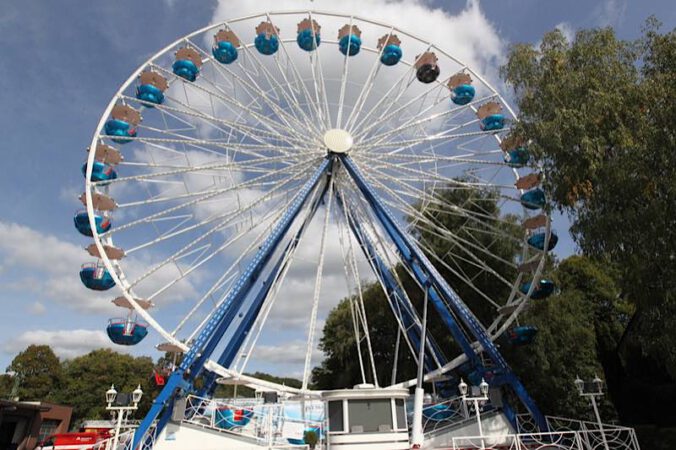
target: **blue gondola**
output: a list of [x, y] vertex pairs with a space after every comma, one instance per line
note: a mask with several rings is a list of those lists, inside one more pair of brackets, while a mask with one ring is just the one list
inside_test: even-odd
[[148, 328], [147, 324], [128, 318], [113, 318], [115, 319], [110, 319], [107, 328], [107, 333], [112, 342], [119, 345], [127, 345], [125, 346], [135, 345], [142, 341], [148, 334]]
[[278, 32], [280, 30], [270, 23], [268, 22], [261, 22], [256, 28], [256, 37], [254, 41], [254, 45], [259, 52], [264, 55], [272, 55], [278, 51], [279, 45]]
[[541, 188], [536, 188], [525, 193], [521, 195], [520, 200], [521, 204], [526, 208], [531, 210], [535, 210], [544, 208], [546, 201], [546, 197], [544, 192]]
[[380, 59], [383, 64], [387, 66], [392, 66], [397, 64], [400, 60], [402, 56], [402, 51], [400, 47], [401, 46], [389, 44], [384, 48]]
[[216, 44], [212, 49], [212, 53], [215, 59], [221, 63], [226, 64], [230, 64], [235, 61], [238, 57], [238, 51], [236, 47], [230, 42], [226, 41], [221, 41]]
[[174, 74], [186, 80], [191, 82], [195, 81], [199, 73], [202, 62], [200, 54], [195, 50], [189, 47], [183, 47], [178, 50], [175, 55], [176, 59], [172, 66], [172, 70]]
[[297, 42], [300, 48], [306, 51], [312, 51], [316, 49], [320, 45], [321, 41], [320, 34], [316, 32], [313, 33], [312, 29], [306, 29], [299, 32], [297, 36]]
[[253, 409], [244, 409], [246, 408], [237, 409], [229, 407], [221, 407], [215, 410], [215, 423], [216, 427], [228, 430], [245, 427], [250, 421], [254, 414]]
[[106, 135], [110, 136], [114, 142], [122, 144], [130, 141], [130, 139], [124, 139], [130, 137], [137, 137], [137, 131], [136, 127], [129, 123], [123, 120], [115, 119], [109, 119], [105, 124], [104, 131]]
[[145, 70], [139, 77], [139, 86], [137, 87], [136, 98], [145, 102], [144, 106], [152, 108], [154, 104], [161, 104], [164, 100], [164, 91], [168, 88], [168, 84], [165, 78], [159, 74], [149, 70]]
[[458, 412], [449, 405], [447, 404], [434, 404], [432, 405], [424, 406], [422, 413], [425, 419], [433, 421], [442, 421], [447, 420], [455, 416]]
[[350, 34], [342, 37], [339, 41], [339, 49], [342, 54], [348, 56], [354, 56], [358, 54], [360, 50], [362, 42], [359, 36], [354, 34]]
[[109, 272], [103, 265], [95, 263], [88, 263], [82, 265], [79, 275], [82, 282], [87, 288], [98, 291], [105, 291], [115, 286], [115, 282]]
[[469, 74], [463, 72], [459, 72], [450, 77], [447, 85], [451, 92], [451, 99], [454, 104], [459, 105], [465, 105], [473, 100], [476, 92], [474, 87], [472, 85], [472, 80]]
[[[531, 298], [536, 300], [543, 299], [549, 297], [553, 293], [555, 288], [555, 284], [551, 281], [546, 279], [541, 279], [538, 283], [538, 285], [531, 294]], [[531, 286], [531, 282], [528, 282], [521, 285], [520, 290], [525, 296], [527, 294]]]
[[[78, 211], [74, 217], [74, 224], [77, 230], [82, 234], [89, 237], [94, 236], [90, 226], [89, 217], [86, 211]], [[95, 214], [94, 218], [96, 226], [97, 234], [101, 234], [107, 232], [111, 227], [111, 222], [109, 218], [99, 214]]]
[[401, 40], [395, 35], [384, 35], [379, 39], [377, 48], [382, 51], [380, 59], [381, 63], [387, 66], [392, 66], [397, 64], [402, 57]]
[[510, 344], [514, 346], [520, 346], [527, 345], [532, 343], [535, 337], [538, 332], [538, 328], [534, 326], [528, 325], [526, 326], [518, 326], [507, 332], [507, 337]]
[[508, 165], [512, 167], [519, 168], [523, 167], [528, 164], [530, 159], [530, 155], [528, 151], [525, 147], [518, 147], [505, 153], [504, 160]]
[[178, 76], [191, 82], [195, 81], [199, 73], [199, 69], [195, 63], [190, 60], [187, 59], [183, 60], [177, 60], [173, 63], [172, 68], [173, 73]]
[[480, 125], [481, 130], [486, 131], [492, 131], [499, 130], [503, 128], [505, 123], [505, 118], [503, 114], [493, 114], [486, 117], [481, 120]]
[[231, 30], [225, 29], [221, 29], [214, 37], [215, 44], [212, 48], [212, 54], [216, 60], [223, 64], [232, 64], [238, 57], [238, 48], [240, 44], [239, 38]]
[[[98, 161], [94, 161], [92, 170], [91, 179], [92, 182], [104, 182], [116, 179], [118, 175], [111, 165]], [[86, 178], [87, 163], [82, 166], [81, 171]]]
[[[137, 87], [136, 96], [139, 100], [155, 104], [159, 104], [163, 103], [164, 99], [164, 95], [162, 91], [154, 85], [148, 84], [144, 84]], [[151, 105], [144, 105], [149, 107]]]
[[465, 105], [472, 101], [475, 95], [475, 89], [472, 85], [468, 84], [462, 84], [457, 86], [452, 90], [451, 99], [455, 104], [460, 105]]
[[[304, 438], [303, 439], [287, 438], [288, 443], [292, 445], [306, 445]], [[321, 431], [320, 427], [309, 427], [304, 430], [304, 434], [311, 431], [315, 433], [318, 438], [322, 437], [321, 436]]]
[[[538, 232], [540, 233], [533, 234], [527, 241], [529, 245], [535, 248], [540, 250], [544, 250], [544, 248], [546, 237], [546, 232]], [[548, 242], [547, 251], [551, 250], [555, 247], [558, 242], [558, 236], [552, 231]]]
[[266, 55], [271, 55], [277, 52], [279, 46], [279, 42], [277, 36], [273, 35], [267, 37], [264, 33], [260, 33], [255, 39], [255, 47], [261, 54]]

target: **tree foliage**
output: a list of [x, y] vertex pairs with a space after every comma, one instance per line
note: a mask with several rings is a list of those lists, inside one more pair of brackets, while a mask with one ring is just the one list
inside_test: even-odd
[[514, 46], [502, 71], [505, 80], [514, 86], [522, 119], [516, 126], [515, 133], [530, 141], [530, 148], [545, 168], [548, 190], [554, 203], [572, 216], [574, 236], [585, 254], [613, 264], [617, 269], [623, 295], [639, 306], [639, 313], [648, 319], [635, 329], [646, 353], [662, 353], [672, 376], [676, 378], [676, 331], [676, 324], [673, 313], [676, 309], [676, 135], [674, 124], [676, 111], [676, 30], [661, 34], [656, 19], [649, 19], [642, 39], [635, 41], [620, 41], [610, 28], [579, 31], [573, 42], [568, 42], [559, 31], [547, 33], [538, 49], [525, 44]]
[[[520, 319], [522, 323], [536, 326], [539, 331], [533, 343], [526, 347], [503, 346], [503, 351], [512, 366], [545, 413], [570, 417], [586, 417], [590, 412], [588, 404], [580, 399], [572, 383], [577, 376], [588, 379], [604, 373], [603, 361], [613, 355], [633, 310], [631, 306], [619, 298], [619, 290], [613, 278], [606, 268], [583, 256], [573, 256], [561, 262], [550, 275], [560, 288], [560, 294], [551, 297], [545, 301], [534, 301], [529, 309]], [[617, 417], [610, 399], [604, 399], [604, 418]]]
[[109, 417], [109, 413], [105, 411], [105, 392], [114, 384], [117, 392], [131, 393], [139, 384], [144, 392], [139, 408], [135, 415], [141, 418], [150, 406], [152, 399], [157, 392], [151, 381], [151, 377], [154, 365], [152, 360], [148, 357], [134, 357], [130, 355], [117, 353], [109, 349], [99, 349], [82, 356], [64, 361], [63, 366], [64, 383], [56, 398], [61, 403], [73, 406], [73, 422], [78, 422], [83, 419], [99, 419]]
[[[492, 259], [481, 255], [488, 266], [508, 279], [516, 279], [515, 269], [504, 261], [514, 261], [520, 248], [520, 243], [514, 237], [519, 230], [514, 217], [502, 215], [498, 204], [499, 196], [493, 191], [446, 186], [431, 193], [438, 201], [416, 206], [424, 220], [413, 216], [408, 218], [414, 225], [414, 234], [443, 276], [483, 323], [489, 323], [495, 316], [495, 309], [477, 290], [492, 299], [505, 300], [510, 292], [510, 286], [497, 281], [495, 277], [471, 262], [472, 255], [467, 252], [477, 251], [459, 244], [462, 240], [481, 246], [497, 257]], [[356, 296], [343, 300], [327, 317], [320, 345], [326, 356], [320, 367], [313, 370], [313, 380], [319, 389], [345, 388], [363, 382], [352, 320], [351, 302], [356, 301]], [[378, 283], [372, 283], [363, 290], [363, 299], [368, 323], [376, 370], [381, 386], [390, 384], [392, 367], [397, 356], [397, 382], [416, 377], [415, 361], [402, 337], [398, 356], [394, 349], [399, 330], [384, 292]], [[430, 306], [428, 316], [428, 335], [433, 337], [446, 357], [454, 357], [461, 351], [436, 311]], [[398, 265], [396, 272], [418, 315], [422, 318], [423, 293], [415, 281], [402, 267]], [[365, 381], [373, 383], [366, 345], [363, 341], [362, 346]], [[453, 209], [435, 207], [429, 204], [454, 205], [470, 212], [472, 218]], [[455, 243], [438, 233], [443, 229], [452, 230], [457, 239]], [[473, 287], [466, 283], [466, 279], [472, 279]], [[496, 227], [503, 233], [496, 236]]]
[[46, 400], [53, 399], [57, 390], [61, 387], [63, 377], [59, 359], [54, 353], [50, 347], [46, 345], [31, 345], [15, 357], [7, 369], [13, 373], [19, 384], [16, 394], [20, 399], [25, 401]]

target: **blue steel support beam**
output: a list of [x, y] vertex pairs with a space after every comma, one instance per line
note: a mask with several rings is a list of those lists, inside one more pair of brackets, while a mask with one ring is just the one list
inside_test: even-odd
[[[406, 293], [400, 287], [391, 269], [387, 267], [374, 246], [368, 237], [363, 231], [360, 226], [354, 219], [352, 215], [347, 213], [349, 225], [355, 237], [371, 266], [374, 271], [382, 281], [387, 291], [387, 297], [394, 314], [400, 318], [415, 348], [420, 348], [421, 331], [420, 326], [416, 324], [417, 313]], [[443, 365], [447, 362], [445, 357], [436, 343], [430, 336], [427, 340], [429, 346], [439, 362]], [[424, 362], [427, 371], [435, 369], [427, 357]], [[338, 203], [341, 208], [345, 208], [345, 205], [339, 199]], [[392, 303], [392, 300], [396, 301], [396, 305]], [[401, 314], [396, 313], [401, 310]]]
[[[244, 341], [255, 321], [270, 291], [275, 280], [289, 262], [285, 260], [286, 256], [293, 253], [296, 249], [302, 236], [312, 220], [321, 203], [322, 203], [331, 181], [331, 176], [330, 172], [321, 193], [315, 200], [311, 206], [308, 214], [299, 229], [281, 254], [277, 262], [263, 283], [256, 296], [249, 306], [232, 337], [226, 346], [218, 360], [219, 365], [228, 368], [239, 351]], [[203, 397], [212, 395], [215, 389], [217, 376], [215, 373], [209, 373], [205, 378], [204, 386], [197, 395]]]
[[461, 339], [459, 343], [467, 357], [471, 360], [476, 360], [477, 356], [473, 349], [466, 345], [466, 339], [462, 333], [458, 333], [457, 326], [454, 320], [446, 320], [444, 316], [450, 317], [447, 308], [451, 308], [455, 314], [479, 343], [490, 358], [503, 374], [507, 375], [506, 380], [524, 405], [532, 415], [539, 429], [543, 431], [548, 429], [546, 421], [539, 409], [521, 382], [515, 375], [490, 338], [483, 327], [474, 316], [461, 299], [442, 277], [426, 256], [409, 236], [403, 231], [390, 211], [386, 208], [374, 189], [370, 186], [353, 160], [348, 155], [341, 155], [341, 162], [355, 182], [373, 210], [376, 216], [404, 259], [423, 286], [428, 284], [432, 285], [428, 290], [430, 299], [455, 338]]
[[[334, 158], [328, 155], [295, 197], [288, 210], [280, 219], [226, 297], [209, 319], [182, 360], [180, 366], [172, 373], [163, 389], [154, 401], [149, 411], [134, 434], [132, 449], [137, 449], [142, 439], [148, 439], [146, 435], [153, 423], [167, 406], [173, 403], [173, 399], [178, 391], [187, 391], [192, 388], [192, 383], [217, 345], [235, 313], [240, 307], [255, 282], [257, 277], [264, 268], [274, 253], [282, 239], [298, 215], [309, 196], [323, 175], [331, 170]], [[161, 427], [166, 423], [167, 417], [166, 412], [154, 432], [156, 436], [162, 431]]]

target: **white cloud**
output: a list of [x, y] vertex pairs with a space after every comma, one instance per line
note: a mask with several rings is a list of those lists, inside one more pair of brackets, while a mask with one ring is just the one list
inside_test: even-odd
[[561, 32], [569, 43], [573, 42], [573, 41], [575, 37], [575, 30], [571, 24], [567, 22], [562, 22], [558, 24], [557, 24], [555, 28], [561, 31]]
[[[29, 292], [40, 297], [42, 301], [49, 300], [81, 312], [114, 314], [123, 315], [123, 311], [111, 304], [111, 300], [119, 294], [117, 288], [104, 292], [92, 291], [83, 286], [78, 277], [81, 264], [94, 259], [80, 246], [16, 223], [0, 222], [0, 273], [6, 288], [25, 293]], [[154, 274], [144, 291], [140, 295], [146, 294], [176, 278], [179, 270], [173, 265], [168, 265]], [[191, 283], [184, 281], [178, 284], [164, 300], [175, 302], [195, 294]], [[137, 274], [147, 269], [147, 265], [140, 260], [132, 258], [125, 258], [130, 274]]]
[[[331, 0], [317, 0], [310, 4], [303, 5], [319, 11], [328, 11], [360, 16], [393, 25], [431, 42], [467, 64], [484, 75], [490, 76], [493, 81], [497, 81], [497, 68], [504, 55], [505, 45], [495, 28], [482, 11], [478, 0], [468, 0], [463, 10], [455, 16], [439, 8], [431, 8], [427, 2], [419, 0], [345, 0], [338, 2]], [[262, 0], [254, 3], [244, 0], [220, 0], [213, 16], [213, 23], [263, 11], [299, 10], [298, 0]], [[335, 39], [334, 30], [324, 28], [331, 39]], [[295, 21], [294, 24], [281, 32], [295, 31]], [[374, 40], [379, 37], [368, 36]]]
[[593, 13], [599, 26], [618, 26], [624, 19], [627, 7], [627, 0], [605, 0], [596, 7]]
[[35, 302], [28, 308], [28, 312], [33, 315], [42, 315], [46, 313], [47, 311], [46, 307], [41, 303], [39, 302]]
[[[259, 361], [274, 364], [304, 364], [307, 349], [305, 341], [295, 340], [278, 345], [261, 345], [257, 346], [252, 357]], [[315, 348], [312, 353], [312, 360], [315, 365], [323, 358], [323, 354]]]
[[[65, 358], [71, 358], [85, 354], [93, 350], [101, 348], [114, 348], [107, 336], [103, 331], [95, 330], [75, 329], [77, 330], [58, 330], [54, 331], [42, 330], [32, 330], [26, 331], [11, 339], [3, 346], [3, 350], [8, 353], [13, 354], [23, 350], [28, 346], [33, 344], [40, 345], [49, 345], [58, 357]], [[119, 350], [119, 346], [114, 349]]]

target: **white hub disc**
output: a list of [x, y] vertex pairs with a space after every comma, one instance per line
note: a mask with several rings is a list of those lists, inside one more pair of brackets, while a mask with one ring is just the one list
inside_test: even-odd
[[327, 131], [324, 135], [323, 139], [325, 144], [329, 151], [336, 153], [347, 153], [351, 148], [353, 144], [353, 139], [349, 132], [342, 129], [335, 128]]

